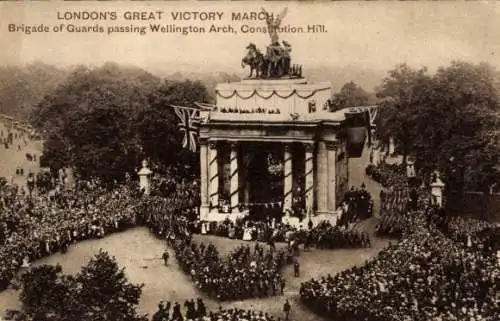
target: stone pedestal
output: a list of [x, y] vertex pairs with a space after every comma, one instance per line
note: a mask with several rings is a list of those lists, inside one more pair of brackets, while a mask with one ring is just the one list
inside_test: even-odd
[[139, 180], [139, 184], [140, 190], [144, 190], [144, 195], [149, 195], [150, 193], [150, 176], [153, 172], [146, 166], [148, 165], [146, 160], [145, 159], [142, 163], [142, 167], [140, 171], [138, 172]]
[[434, 204], [439, 206], [440, 207], [444, 206], [443, 205], [443, 196], [445, 184], [441, 181], [440, 177], [438, 172], [436, 172], [436, 178], [434, 182], [430, 184], [431, 190], [431, 194]]

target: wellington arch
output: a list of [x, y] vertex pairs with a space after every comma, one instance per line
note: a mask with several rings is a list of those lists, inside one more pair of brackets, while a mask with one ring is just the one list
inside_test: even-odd
[[201, 194], [200, 219], [207, 221], [235, 220], [244, 216], [257, 219], [291, 217], [325, 217], [335, 213], [349, 187], [349, 157], [360, 157], [370, 129], [373, 108], [364, 107], [335, 110], [331, 105], [332, 85], [328, 82], [309, 82], [302, 74], [302, 66], [291, 63], [290, 52], [291, 45], [285, 41], [270, 43], [264, 56], [252, 43], [247, 47], [248, 53], [241, 64], [250, 66], [251, 72], [249, 77], [238, 82], [222, 83], [216, 87], [216, 104], [200, 112], [200, 129], [199, 133]]

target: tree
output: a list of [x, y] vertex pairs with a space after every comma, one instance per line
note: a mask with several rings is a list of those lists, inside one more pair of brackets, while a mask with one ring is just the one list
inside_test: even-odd
[[36, 267], [26, 272], [21, 277], [22, 290], [20, 296], [20, 300], [22, 304], [22, 312], [18, 311], [12, 311], [11, 314], [18, 320], [62, 320], [64, 314], [67, 307], [64, 299], [71, 295], [73, 286], [70, 279], [62, 274], [62, 269], [60, 265], [54, 266], [43, 265], [45, 266]]
[[24, 273], [21, 277], [21, 293], [20, 298], [22, 306], [20, 311], [10, 311], [11, 318], [17, 321], [31, 320], [62, 321], [87, 320], [96, 321], [147, 321], [146, 317], [138, 314], [136, 310], [142, 291], [143, 285], [136, 285], [128, 283], [123, 269], [119, 269], [115, 259], [109, 256], [106, 252], [101, 251], [75, 276], [67, 276], [62, 274], [61, 266], [50, 266], [46, 265], [34, 268]]
[[344, 84], [338, 93], [334, 93], [332, 100], [332, 105], [335, 109], [339, 109], [347, 107], [366, 106], [370, 101], [370, 94], [361, 87], [356, 84], [352, 81], [351, 81]]
[[404, 63], [389, 72], [387, 77], [383, 79], [382, 83], [377, 90], [376, 96], [381, 99], [377, 128], [377, 136], [383, 143], [388, 144], [391, 137], [393, 140], [403, 156], [403, 162], [406, 162], [407, 156], [414, 152], [414, 146], [416, 138], [416, 124], [418, 121], [418, 113], [425, 97], [425, 93], [429, 86], [431, 78], [426, 74], [428, 69], [424, 68], [419, 70], [413, 69]]
[[53, 91], [59, 84], [63, 82], [68, 75], [68, 71], [59, 69], [53, 66], [48, 65], [38, 62], [23, 66], [10, 66], [0, 67], [0, 113], [4, 113], [14, 117], [17, 119], [26, 120], [31, 112], [33, 107], [43, 99], [44, 95]]
[[500, 149], [498, 129], [499, 121], [499, 106], [498, 75], [491, 66], [484, 64], [474, 64], [462, 62], [453, 62], [449, 67], [440, 67], [432, 77], [427, 75], [425, 69], [415, 70], [404, 64], [389, 72], [389, 76], [383, 80], [377, 94], [382, 99], [379, 122], [377, 126], [377, 134], [383, 141], [393, 137], [403, 156], [414, 155], [418, 166], [426, 175], [437, 168], [441, 171], [448, 190], [462, 192], [465, 187], [477, 190], [487, 188], [498, 179], [498, 163], [500, 159]]
[[181, 143], [183, 138], [181, 133], [178, 128], [179, 119], [175, 114], [172, 105], [191, 107], [195, 107], [194, 102], [210, 102], [211, 100], [208, 92], [205, 86], [199, 81], [194, 82], [187, 80], [185, 81], [165, 81], [150, 97], [150, 104], [140, 111], [136, 129], [140, 136], [140, 139], [144, 148], [144, 153], [155, 162], [165, 165], [172, 165], [183, 168], [187, 165], [192, 169], [198, 170], [198, 163], [199, 159], [197, 155], [182, 148]]
[[34, 126], [45, 134], [46, 161], [53, 166], [72, 166], [81, 178], [100, 177], [109, 182], [115, 180], [123, 180], [127, 172], [132, 173], [143, 155], [138, 133], [135, 129], [138, 110], [149, 104], [149, 96], [160, 84], [160, 80], [139, 68], [127, 68], [112, 64], [106, 64], [99, 68], [90, 69], [85, 67], [78, 67], [69, 77], [66, 83], [58, 87], [54, 93], [46, 96], [33, 113], [31, 119]]
[[182, 137], [177, 125], [179, 121], [169, 105], [194, 106], [194, 102], [210, 102], [210, 97], [206, 88], [201, 82], [179, 81], [161, 83], [159, 79], [140, 69], [123, 67], [113, 64], [107, 64], [99, 68], [92, 69], [81, 67], [76, 69], [65, 84], [58, 87], [55, 93], [45, 97], [31, 117], [34, 126], [43, 132], [46, 136], [44, 159], [54, 170], [71, 165], [78, 176], [85, 179], [97, 177], [108, 183], [124, 180], [127, 173], [133, 176], [142, 159], [148, 158], [159, 164], [188, 166], [188, 173], [197, 168], [198, 156], [181, 148]]
[[83, 302], [79, 302], [80, 312], [79, 316], [81, 320], [88, 320], [143, 321], [148, 319], [144, 316], [139, 316], [135, 309], [139, 302], [143, 285], [135, 285], [128, 282], [123, 268], [119, 268], [115, 259], [110, 257], [106, 252], [100, 251], [82, 270], [75, 278], [78, 285], [77, 292], [77, 296], [84, 298]]
[[421, 163], [436, 166], [444, 172], [448, 189], [462, 192], [465, 187], [485, 191], [499, 177], [496, 168], [500, 159], [500, 144], [498, 144], [498, 130], [500, 106], [498, 86], [497, 88], [498, 75], [492, 67], [486, 64], [474, 64], [463, 62], [452, 62], [451, 66], [444, 68], [439, 68], [432, 79], [432, 84], [426, 94], [426, 100], [419, 114], [420, 120], [417, 127], [418, 137], [418, 146], [417, 150]]

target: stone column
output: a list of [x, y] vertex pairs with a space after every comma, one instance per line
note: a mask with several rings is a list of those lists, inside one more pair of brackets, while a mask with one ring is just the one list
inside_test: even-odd
[[284, 204], [283, 208], [285, 213], [292, 210], [292, 196], [293, 198], [292, 192], [293, 186], [292, 165], [292, 161], [291, 146], [285, 143], [284, 148]]
[[313, 159], [314, 143], [306, 143], [305, 146], [305, 188], [306, 206], [306, 210], [308, 214], [312, 214], [314, 203], [314, 176]]
[[217, 141], [210, 141], [209, 144], [210, 151], [209, 154], [209, 182], [210, 204], [212, 208], [218, 208], [219, 202], [219, 181], [218, 166], [218, 162]]
[[323, 141], [319, 141], [318, 144], [316, 159], [317, 173], [316, 195], [317, 197], [317, 212], [323, 214], [328, 212], [328, 165], [327, 158], [326, 143]]
[[208, 152], [207, 139], [200, 139], [199, 141], [200, 145], [200, 184], [201, 182], [200, 190], [201, 194], [200, 197], [201, 201], [200, 212], [200, 217], [202, 220], [205, 219], [209, 211], [209, 194], [208, 187], [209, 183], [208, 164]]
[[328, 169], [328, 210], [332, 213], [336, 211], [336, 158], [337, 142], [326, 142], [327, 155]]
[[237, 208], [239, 204], [239, 183], [238, 152], [238, 144], [235, 142], [231, 143], [230, 164], [230, 195], [231, 211], [234, 212]]

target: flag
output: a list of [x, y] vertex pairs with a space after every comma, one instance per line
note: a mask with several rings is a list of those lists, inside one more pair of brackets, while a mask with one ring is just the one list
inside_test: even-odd
[[199, 110], [197, 109], [177, 106], [172, 106], [176, 114], [179, 118], [180, 122], [178, 126], [180, 130], [184, 135], [182, 143], [182, 147], [189, 150], [193, 152], [197, 152], [197, 140], [199, 125]]

